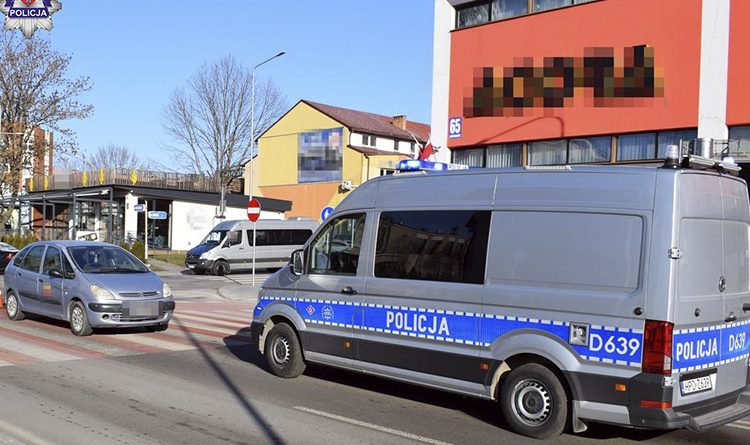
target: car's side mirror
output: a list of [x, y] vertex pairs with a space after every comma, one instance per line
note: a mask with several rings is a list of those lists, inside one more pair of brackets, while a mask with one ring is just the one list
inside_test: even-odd
[[49, 276], [56, 278], [64, 278], [64, 276], [62, 272], [59, 269], [53, 268], [48, 271]]
[[295, 275], [300, 276], [304, 274], [304, 250], [300, 249], [293, 251], [289, 263], [291, 272]]
[[75, 272], [73, 271], [66, 270], [64, 273], [64, 278], [67, 279], [74, 279], [75, 277]]

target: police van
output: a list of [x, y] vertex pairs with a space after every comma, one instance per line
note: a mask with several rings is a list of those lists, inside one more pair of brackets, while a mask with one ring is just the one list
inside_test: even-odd
[[750, 215], [746, 182], [731, 174], [739, 171], [734, 161], [684, 154], [670, 146], [670, 157], [663, 167], [595, 166], [491, 169], [403, 174], [369, 180], [351, 193], [285, 267], [269, 278], [260, 290], [252, 324], [253, 336], [273, 373], [286, 379], [300, 375], [309, 361], [496, 401], [511, 429], [535, 438], [551, 438], [568, 427], [582, 433], [590, 421], [644, 428], [707, 430], [749, 415], [750, 289], [748, 247]]

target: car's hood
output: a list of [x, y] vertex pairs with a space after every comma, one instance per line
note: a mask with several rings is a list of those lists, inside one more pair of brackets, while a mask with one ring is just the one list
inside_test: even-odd
[[203, 244], [196, 246], [191, 249], [187, 252], [187, 254], [196, 255], [200, 255], [212, 249], [216, 248], [219, 244]]
[[104, 274], [84, 273], [86, 279], [91, 283], [108, 289], [116, 293], [155, 292], [153, 291], [161, 292], [163, 289], [163, 282], [156, 274], [152, 272], [146, 273], [128, 273], [124, 274], [108, 273]]

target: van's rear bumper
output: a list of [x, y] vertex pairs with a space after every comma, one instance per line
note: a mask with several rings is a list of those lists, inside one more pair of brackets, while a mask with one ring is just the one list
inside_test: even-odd
[[732, 422], [750, 415], [750, 394], [744, 391], [748, 388], [742, 388], [738, 390], [710, 400], [668, 409], [655, 409], [630, 406], [631, 425], [657, 429], [674, 429], [685, 428], [700, 432], [709, 430]]

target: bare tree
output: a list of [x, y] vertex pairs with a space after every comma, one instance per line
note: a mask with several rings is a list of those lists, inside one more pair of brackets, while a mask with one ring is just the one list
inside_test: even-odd
[[104, 169], [105, 171], [118, 170], [130, 170], [144, 168], [144, 163], [135, 152], [124, 146], [112, 144], [100, 147], [92, 153], [85, 153], [80, 156], [82, 166], [86, 169], [95, 170]]
[[93, 106], [82, 103], [78, 99], [81, 94], [91, 89], [91, 82], [87, 76], [70, 78], [68, 72], [71, 56], [53, 49], [50, 43], [40, 38], [24, 39], [14, 33], [0, 33], [0, 109], [1, 113], [0, 130], [0, 165], [6, 166], [0, 178], [3, 194], [11, 198], [5, 202], [0, 221], [7, 222], [16, 206], [18, 194], [22, 191], [21, 176], [24, 169], [32, 169], [34, 160], [47, 150], [47, 142], [39, 134], [42, 128], [55, 131], [54, 150], [56, 156], [75, 154], [77, 147], [73, 131], [60, 125], [66, 120], [87, 118], [93, 111]]
[[177, 158], [183, 160], [184, 167], [196, 173], [206, 174], [216, 181], [217, 188], [228, 183], [233, 179], [241, 175], [241, 167], [250, 160], [252, 144], [287, 108], [287, 101], [277, 87], [269, 80], [256, 82], [255, 115], [254, 135], [250, 135], [252, 81], [251, 70], [239, 63], [230, 55], [216, 62], [204, 65], [189, 79], [185, 87], [174, 90], [165, 109], [163, 124], [165, 131], [177, 141], [178, 145], [170, 148]]

